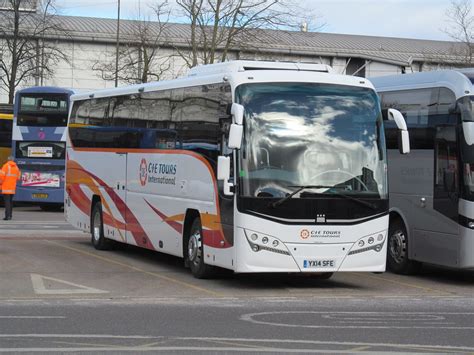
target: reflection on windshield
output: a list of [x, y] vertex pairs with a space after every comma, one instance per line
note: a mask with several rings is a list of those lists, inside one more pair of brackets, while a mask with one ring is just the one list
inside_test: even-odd
[[[376, 125], [381, 125], [377, 97], [371, 89], [326, 84], [274, 83], [272, 84], [250, 84], [240, 86], [237, 90], [237, 99], [246, 109], [245, 135], [241, 153], [241, 191], [244, 196], [259, 197], [282, 197], [295, 190], [290, 186], [321, 185], [326, 187], [312, 190], [318, 194], [325, 193], [334, 195], [335, 189], [346, 194], [386, 198], [385, 145], [383, 130], [378, 129]], [[311, 190], [305, 190], [299, 197], [311, 195]]]

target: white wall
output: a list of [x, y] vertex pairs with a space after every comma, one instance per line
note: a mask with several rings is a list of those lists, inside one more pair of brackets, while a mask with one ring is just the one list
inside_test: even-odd
[[[63, 61], [54, 66], [55, 72], [53, 77], [44, 79], [44, 85], [58, 86], [84, 90], [107, 88], [115, 86], [113, 81], [105, 81], [100, 77], [100, 73], [92, 70], [93, 65], [98, 61], [115, 61], [115, 46], [113, 43], [109, 44], [95, 43], [80, 43], [72, 42], [60, 44], [61, 48], [70, 57], [70, 63]], [[287, 54], [251, 53], [240, 53], [240, 59], [265, 60], [290, 61], [296, 61], [310, 63], [318, 63], [331, 64], [337, 73], [342, 73], [348, 59], [344, 57], [337, 57], [333, 58], [316, 56], [304, 56]], [[159, 56], [164, 57], [168, 56], [172, 58], [172, 64], [170, 68], [170, 72], [163, 76], [164, 80], [175, 78], [184, 75], [188, 70], [185, 61], [180, 57], [176, 51], [169, 49], [162, 49]], [[401, 69], [399, 66], [377, 62], [371, 62], [366, 68], [366, 76], [369, 77], [401, 73]], [[0, 102], [7, 102], [8, 97], [6, 91], [2, 90], [0, 94]], [[35, 85], [34, 79], [22, 84], [19, 88]], [[236, 59], [236, 52], [230, 54], [229, 59]], [[427, 67], [422, 70], [428, 70]], [[123, 82], [119, 85], [125, 85]]]

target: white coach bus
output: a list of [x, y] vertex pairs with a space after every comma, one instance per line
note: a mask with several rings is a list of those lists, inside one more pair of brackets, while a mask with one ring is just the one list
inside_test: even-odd
[[458, 269], [474, 269], [474, 116], [472, 104], [474, 100], [474, 71], [468, 70], [464, 71], [445, 70], [411, 74], [374, 78], [370, 78], [380, 95], [383, 108], [396, 108], [405, 115], [410, 136], [410, 143], [412, 150], [409, 156], [403, 157], [391, 150], [397, 146], [396, 127], [388, 123], [386, 128], [389, 168], [390, 198], [390, 231], [388, 239], [388, 267], [396, 272], [403, 273], [412, 273], [417, 271], [423, 262]]
[[[285, 63], [236, 61], [197, 67], [186, 78], [73, 95], [68, 129], [65, 215], [71, 224], [92, 235], [92, 243], [98, 249], [106, 249], [113, 240], [183, 257], [195, 276], [201, 278], [209, 276], [216, 265], [239, 273], [262, 272], [311, 272], [327, 278], [335, 271], [361, 271], [380, 272], [385, 270], [388, 223], [388, 201], [385, 140], [379, 100], [372, 85], [363, 78], [335, 75], [328, 66]], [[388, 115], [399, 123], [403, 151], [409, 151], [408, 135], [402, 114], [392, 109]]]

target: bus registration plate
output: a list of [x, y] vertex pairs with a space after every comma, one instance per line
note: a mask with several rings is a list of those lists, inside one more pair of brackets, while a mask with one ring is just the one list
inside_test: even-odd
[[333, 259], [322, 259], [318, 260], [314, 259], [316, 260], [304, 260], [303, 265], [304, 268], [334, 268], [336, 265], [336, 261]]
[[38, 199], [46, 199], [48, 198], [48, 194], [46, 193], [33, 193], [32, 196], [33, 198]]

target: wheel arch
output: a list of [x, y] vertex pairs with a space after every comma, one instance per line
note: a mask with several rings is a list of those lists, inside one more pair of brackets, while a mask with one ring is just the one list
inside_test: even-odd
[[411, 233], [407, 219], [401, 210], [397, 208], [391, 208], [389, 214], [389, 224], [396, 220], [400, 220], [404, 225], [406, 230], [407, 236], [410, 242], [411, 240]]
[[414, 254], [414, 250], [413, 246], [414, 244], [410, 226], [408, 222], [408, 220], [404, 213], [398, 208], [391, 208], [390, 211], [390, 216], [389, 223], [390, 225], [393, 221], [398, 220], [403, 223], [406, 232], [408, 244], [411, 246], [408, 250], [408, 258], [412, 260], [413, 260]]

